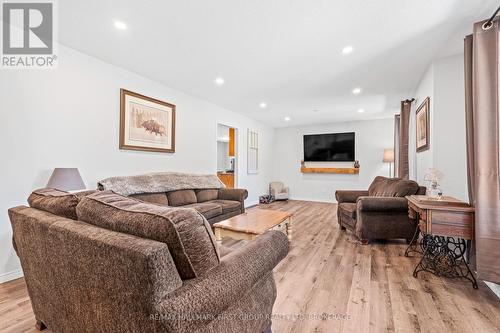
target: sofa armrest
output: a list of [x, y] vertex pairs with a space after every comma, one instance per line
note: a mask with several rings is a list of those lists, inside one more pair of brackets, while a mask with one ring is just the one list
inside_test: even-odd
[[368, 196], [368, 191], [366, 190], [338, 190], [335, 192], [335, 196], [338, 203], [355, 203], [358, 198], [362, 196]]
[[245, 189], [236, 189], [220, 188], [218, 192], [218, 199], [225, 200], [239, 201], [241, 204], [241, 213], [245, 213], [245, 208], [244, 201], [248, 196], [248, 191]]
[[368, 212], [374, 211], [379, 212], [383, 212], [408, 211], [408, 203], [406, 198], [402, 197], [371, 197], [363, 196], [358, 198], [357, 203], [357, 211]]
[[[185, 326], [204, 324], [199, 321], [184, 321], [182, 316], [187, 314], [192, 317], [207, 318], [213, 318], [238, 301], [248, 293], [256, 283], [266, 278], [271, 278], [273, 268], [287, 255], [289, 247], [288, 238], [280, 231], [269, 231], [253, 241], [223, 257], [219, 265], [200, 277], [186, 281], [182, 287], [168, 294], [162, 302], [156, 306], [158, 317], [167, 316], [172, 320], [164, 323], [168, 326], [190, 328]], [[195, 326], [191, 327], [194, 331]]]
[[248, 197], [248, 191], [245, 189], [236, 189], [220, 188], [219, 191], [218, 198], [224, 200], [230, 200], [242, 202]]

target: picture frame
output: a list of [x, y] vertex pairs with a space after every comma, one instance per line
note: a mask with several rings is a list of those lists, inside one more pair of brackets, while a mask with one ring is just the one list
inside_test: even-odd
[[427, 97], [421, 104], [418, 108], [416, 112], [416, 152], [418, 153], [430, 149], [430, 97]]
[[129, 150], [171, 153], [175, 153], [175, 118], [176, 106], [172, 104], [133, 92], [122, 88], [120, 91], [120, 122], [119, 149]]

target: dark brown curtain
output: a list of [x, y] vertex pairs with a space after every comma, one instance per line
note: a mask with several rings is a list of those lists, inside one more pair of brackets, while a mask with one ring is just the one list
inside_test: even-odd
[[411, 105], [411, 101], [405, 100], [407, 101], [401, 101], [400, 124], [399, 129], [399, 139], [398, 156], [397, 177], [404, 179], [409, 179], [409, 125]]
[[465, 38], [465, 69], [467, 156], [469, 195], [470, 202], [476, 206], [475, 240], [476, 254], [476, 267], [479, 279], [500, 283], [500, 181], [499, 177], [500, 159], [500, 116], [499, 101], [500, 97], [499, 82], [500, 71], [499, 62], [500, 58], [499, 39], [499, 21], [497, 17], [489, 29], [483, 29], [483, 21], [474, 25], [473, 35]]
[[398, 177], [399, 163], [399, 150], [400, 130], [400, 115], [395, 115], [394, 130], [394, 173], [395, 177]]

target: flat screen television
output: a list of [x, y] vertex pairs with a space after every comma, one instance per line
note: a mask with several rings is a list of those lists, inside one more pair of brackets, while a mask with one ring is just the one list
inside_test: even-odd
[[309, 162], [351, 162], [355, 161], [355, 132], [349, 132], [347, 133], [315, 134], [313, 135], [304, 135], [303, 139], [304, 147], [304, 161]]

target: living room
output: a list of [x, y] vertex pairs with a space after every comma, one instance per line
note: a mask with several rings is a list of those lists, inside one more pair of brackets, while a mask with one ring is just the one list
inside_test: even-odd
[[[498, 1], [346, 1], [211, 2], [49, 1], [24, 2], [1, 0], [3, 26], [0, 77], [0, 116], [2, 148], [0, 210], [0, 332], [98, 332], [148, 331], [189, 332], [249, 332], [432, 331], [497, 332], [500, 328], [500, 292], [498, 166], [498, 102], [498, 73]], [[235, 131], [226, 138], [218, 134], [221, 125]], [[228, 150], [224, 166], [220, 166], [220, 146]], [[232, 183], [227, 184], [220, 174], [229, 175]]]

